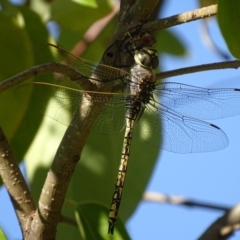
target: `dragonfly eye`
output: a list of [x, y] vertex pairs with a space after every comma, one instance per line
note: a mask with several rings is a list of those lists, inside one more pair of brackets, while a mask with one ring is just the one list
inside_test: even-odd
[[136, 63], [142, 66], [142, 67], [156, 69], [158, 67], [159, 63], [159, 61], [157, 55], [156, 56], [157, 52], [155, 49], [151, 48], [149, 48], [145, 47], [140, 50], [136, 50], [135, 53], [134, 58]]

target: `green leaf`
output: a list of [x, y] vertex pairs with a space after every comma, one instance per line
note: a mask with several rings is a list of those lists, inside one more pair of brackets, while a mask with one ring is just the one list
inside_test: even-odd
[[[29, 114], [28, 109], [22, 105], [16, 97], [13, 89], [10, 96], [11, 101], [17, 101], [17, 110], [12, 112], [12, 114], [16, 114], [15, 119], [17, 115], [20, 116], [17, 123], [13, 125], [17, 127], [12, 138], [10, 143], [14, 150], [17, 158], [20, 162], [23, 158], [23, 157], [31, 144], [42, 120], [42, 117], [37, 114]], [[29, 9], [20, 7], [19, 10], [23, 17], [25, 24], [23, 29], [28, 38], [29, 43], [27, 49], [19, 48], [22, 49], [21, 54], [17, 55], [18, 59], [18, 62], [23, 61], [18, 58], [23, 58], [30, 59], [34, 62], [29, 66], [24, 69], [24, 70], [40, 61], [41, 56], [34, 54], [31, 49], [37, 44], [42, 43], [46, 43], [49, 36], [45, 26], [38, 15]], [[53, 78], [49, 75], [42, 75], [37, 77], [38, 81], [49, 81], [51, 82]], [[30, 104], [34, 104], [33, 101], [32, 103], [29, 98]], [[11, 115], [6, 115], [11, 119]], [[48, 98], [46, 95], [46, 102]], [[35, 30], [38, 29], [38, 31]]]
[[33, 2], [32, 0], [30, 5], [29, 3], [28, 10], [29, 8], [34, 12], [38, 14], [38, 15], [43, 21], [44, 23], [47, 20], [49, 20], [51, 13], [51, 2], [53, 1], [46, 1], [38, 0], [34, 0]]
[[[29, 39], [23, 26], [16, 18], [5, 11], [0, 11], [0, 50], [1, 54], [0, 63], [0, 81], [2, 81], [13, 75], [18, 73], [28, 68], [32, 63], [31, 57], [26, 54], [28, 52], [30, 43]], [[23, 115], [19, 108], [19, 102], [13, 98], [12, 91], [8, 90], [0, 94], [0, 111], [5, 113], [0, 115], [0, 121], [5, 133], [10, 140], [13, 139], [18, 128], [18, 124], [21, 119]], [[18, 11], [19, 15], [18, 19], [22, 18], [21, 14]], [[18, 42], [18, 44], [15, 43]]]
[[[16, 7], [14, 12], [12, 8], [5, 8], [6, 10], [0, 12], [0, 49], [1, 53], [0, 64], [0, 80], [2, 81], [13, 75], [29, 68], [38, 62], [38, 55], [34, 55], [30, 50], [34, 45], [44, 42], [45, 44], [48, 40], [48, 33], [40, 18], [37, 14], [26, 8]], [[18, 161], [20, 162], [28, 149], [42, 120], [42, 115], [36, 117], [34, 121], [26, 111], [28, 111], [19, 101], [14, 94], [14, 88], [13, 88], [0, 94], [0, 110], [5, 113], [0, 115], [1, 124], [10, 142], [10, 144]], [[44, 78], [41, 76], [37, 78], [47, 80], [48, 77], [44, 76]], [[7, 9], [11, 9], [10, 13]]]
[[[14, 74], [18, 73], [29, 66], [32, 62], [30, 58], [24, 56], [28, 50], [29, 46], [29, 40], [24, 28], [23, 16], [19, 13], [18, 17], [13, 17], [4, 11], [0, 11], [0, 31], [1, 35], [0, 42], [0, 49], [1, 53], [0, 64], [0, 79], [1, 81], [6, 78], [11, 76]], [[20, 44], [18, 45], [14, 42], [16, 41]]]
[[25, 30], [30, 41], [30, 46], [29, 46], [27, 54], [34, 58], [34, 64], [38, 63], [38, 60], [39, 56], [34, 54], [31, 50], [38, 45], [42, 45], [48, 43], [51, 39], [47, 27], [46, 29], [46, 24], [42, 21], [41, 17], [35, 12], [28, 8], [24, 7], [20, 7], [18, 8], [24, 19], [24, 30]]
[[[115, 28], [115, 19], [112, 20], [101, 32], [93, 42], [86, 47], [86, 51], [80, 56], [86, 59], [90, 60], [94, 62], [99, 62], [107, 46], [110, 42], [112, 35], [113, 32]], [[64, 46], [64, 48], [70, 51], [75, 45], [75, 44], [80, 41], [78, 40], [83, 38], [82, 32], [71, 31], [71, 29], [67, 29], [63, 28], [60, 35], [59, 42], [60, 46]]]
[[7, 239], [2, 229], [0, 227], [0, 240], [7, 240]]
[[156, 36], [157, 41], [155, 45], [155, 48], [159, 50], [157, 51], [160, 53], [166, 53], [177, 56], [182, 56], [186, 55], [186, 49], [183, 42], [172, 32], [169, 30], [162, 30], [158, 32]]
[[93, 8], [97, 8], [98, 6], [97, 2], [94, 0], [73, 0], [71, 1], [81, 5], [86, 6]]
[[223, 0], [219, 0], [218, 3], [218, 16], [217, 14], [219, 26], [222, 34], [232, 55], [237, 58], [240, 58], [240, 29], [239, 25], [240, 19], [240, 1], [238, 0], [229, 0], [227, 1]]
[[93, 23], [101, 18], [111, 11], [111, 9], [109, 4], [105, 1], [98, 1], [98, 5], [99, 7], [95, 9], [80, 5], [72, 1], [59, 0], [55, 0], [52, 6], [52, 20], [56, 21], [63, 28], [67, 29], [71, 29], [71, 31], [76, 31], [85, 32]]
[[76, 219], [78, 226], [79, 232], [81, 236], [81, 239], [102, 240], [126, 240], [130, 239], [130, 238], [127, 232], [121, 219], [118, 219], [118, 226], [115, 228], [114, 235], [109, 235], [108, 232], [108, 217], [109, 209], [105, 206], [101, 204], [93, 202], [87, 202], [80, 204], [76, 207], [75, 214]]

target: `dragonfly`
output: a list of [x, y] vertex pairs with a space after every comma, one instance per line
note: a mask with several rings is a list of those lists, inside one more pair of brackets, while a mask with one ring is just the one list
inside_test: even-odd
[[[89, 102], [93, 104], [97, 104], [101, 103], [103, 107], [97, 118], [92, 131], [107, 133], [119, 132], [125, 129], [121, 158], [116, 182], [109, 213], [109, 224], [108, 233], [113, 234], [120, 206], [128, 164], [133, 134], [133, 130], [137, 122], [144, 118], [148, 119], [147, 125], [142, 124], [141, 132], [147, 137], [143, 139], [154, 146], [158, 147], [161, 139], [161, 148], [170, 151], [178, 153], [190, 153], [216, 151], [227, 147], [228, 143], [228, 139], [225, 133], [216, 125], [203, 121], [203, 119], [217, 119], [240, 114], [240, 89], [220, 88], [211, 89], [192, 86], [174, 82], [163, 82], [158, 84], [156, 80], [154, 71], [158, 66], [158, 59], [157, 52], [154, 48], [148, 47], [138, 48], [134, 53], [134, 63], [131, 67], [129, 72], [122, 69], [109, 66], [102, 64], [96, 64], [81, 58], [77, 58], [63, 49], [50, 43], [48, 47], [57, 53], [63, 61], [63, 63], [68, 65], [77, 69], [87, 81], [90, 79], [101, 83], [116, 82], [121, 85], [121, 91], [117, 93], [111, 92], [100, 92], [80, 90], [65, 87], [41, 82], [20, 85], [16, 91], [23, 96], [34, 93], [35, 110], [39, 111], [44, 113], [47, 107], [43, 104], [45, 94], [53, 94], [55, 101], [50, 101], [48, 107], [51, 111], [45, 114], [49, 117], [63, 124], [68, 125], [69, 121], [66, 117], [64, 109], [67, 109], [72, 115], [79, 104], [89, 106]], [[161, 124], [161, 132], [153, 131]], [[147, 126], [150, 123], [151, 129]]]

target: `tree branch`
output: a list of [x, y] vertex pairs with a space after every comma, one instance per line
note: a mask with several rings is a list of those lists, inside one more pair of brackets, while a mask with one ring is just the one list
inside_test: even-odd
[[0, 175], [4, 183], [9, 195], [17, 215], [22, 230], [23, 236], [26, 236], [28, 230], [32, 220], [32, 218], [35, 212], [36, 208], [25, 180], [15, 160], [11, 149], [7, 140], [1, 127], [0, 128]]
[[134, 21], [133, 21], [135, 25], [137, 24], [141, 25], [146, 22], [150, 19], [155, 8], [158, 4], [159, 0], [145, 1], [147, 0], [138, 0], [133, 6], [128, 13], [128, 19], [134, 19]]
[[228, 207], [222, 206], [215, 204], [211, 204], [198, 201], [194, 200], [187, 199], [183, 197], [177, 196], [170, 196], [159, 193], [153, 192], [145, 192], [143, 196], [143, 200], [152, 202], [161, 203], [167, 203], [179, 205], [184, 205], [190, 207], [199, 207], [216, 210], [228, 211], [231, 209]]
[[221, 217], [211, 224], [207, 230], [197, 239], [199, 240], [221, 240], [228, 239], [234, 232], [235, 231], [240, 229], [240, 204], [239, 204], [235, 206], [235, 207], [228, 211]]
[[205, 64], [189, 67], [179, 69], [163, 72], [156, 74], [156, 79], [163, 79], [167, 78], [181, 75], [186, 74], [194, 73], [203, 71], [216, 70], [223, 69], [227, 69], [231, 68], [238, 69], [240, 66], [240, 61], [238, 60], [234, 60], [232, 61], [221, 62], [217, 63]]
[[[132, 34], [133, 33], [139, 33], [144, 23], [146, 23], [151, 17], [155, 10], [155, 8], [158, 4], [159, 0], [146, 1], [144, 0], [141, 0], [137, 1], [122, 1], [121, 3], [119, 16], [116, 27], [110, 46], [114, 44], [117, 40], [118, 41], [118, 45], [119, 47], [115, 51], [119, 50], [129, 37], [128, 33]], [[110, 65], [110, 62], [106, 62], [106, 63]], [[146, 32], [149, 32], [149, 29], [147, 29]]]
[[78, 227], [77, 223], [75, 219], [72, 219], [66, 216], [62, 215], [60, 217], [60, 222], [65, 223], [71, 225], [75, 227]]
[[43, 187], [38, 206], [38, 210], [32, 222], [31, 229], [32, 229], [31, 234], [28, 239], [33, 239], [33, 236], [38, 236], [38, 239], [54, 239], [57, 225], [61, 217], [61, 211], [67, 190], [68, 186], [80, 157], [83, 148], [86, 142], [89, 133], [99, 112], [101, 111], [102, 103], [96, 103], [92, 104], [89, 100], [89, 106], [84, 105], [80, 105], [76, 111], [70, 124], [61, 142], [46, 179]]
[[35, 77], [41, 74], [49, 73], [53, 73], [53, 72], [62, 74], [77, 82], [83, 89], [89, 89], [87, 90], [95, 89], [93, 83], [92, 85], [91, 81], [86, 81], [86, 79], [80, 72], [75, 69], [68, 66], [68, 65], [52, 62], [53, 63], [48, 63], [35, 66], [12, 77], [0, 83], [0, 92], [2, 92], [10, 88], [27, 80], [28, 79]]
[[200, 19], [201, 19], [213, 16], [217, 14], [217, 5], [210, 5], [212, 6], [205, 7], [198, 9], [179, 14], [169, 17], [153, 21], [146, 23], [142, 28], [143, 31], [155, 31], [172, 27], [178, 25], [182, 25], [180, 24], [186, 23]]
[[159, 1], [160, 0], [155, 0], [149, 1], [141, 0], [135, 1], [131, 0], [133, 1], [122, 1], [121, 4], [119, 16], [116, 28], [115, 34], [114, 34], [117, 38], [114, 37], [113, 39], [121, 39], [126, 33], [130, 31], [130, 29], [138, 27], [145, 23], [149, 20], [157, 5]]

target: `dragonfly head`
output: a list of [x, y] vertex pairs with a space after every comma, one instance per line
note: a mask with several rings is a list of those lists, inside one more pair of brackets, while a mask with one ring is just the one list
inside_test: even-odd
[[134, 59], [136, 63], [145, 68], [157, 69], [156, 68], [158, 67], [159, 63], [158, 57], [157, 55], [157, 51], [154, 49], [149, 47], [145, 47], [143, 48], [135, 51]]

